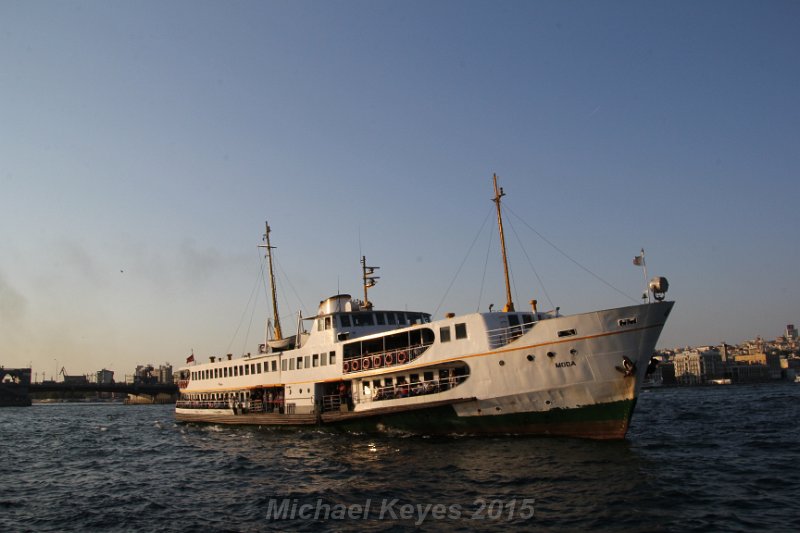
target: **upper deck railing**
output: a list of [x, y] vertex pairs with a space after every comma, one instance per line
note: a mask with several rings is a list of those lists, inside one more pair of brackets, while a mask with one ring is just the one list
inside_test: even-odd
[[405, 364], [414, 360], [421, 356], [432, 343], [427, 343], [405, 348], [382, 351], [349, 358], [343, 361], [343, 371], [345, 374], [365, 371], [379, 368], [390, 367]]
[[521, 337], [534, 326], [534, 322], [522, 323], [524, 324], [510, 326], [487, 331], [490, 349], [496, 349], [506, 345]]

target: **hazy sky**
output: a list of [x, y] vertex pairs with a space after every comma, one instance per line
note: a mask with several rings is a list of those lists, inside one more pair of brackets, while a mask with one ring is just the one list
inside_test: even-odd
[[[1, 0], [0, 15], [0, 365], [28, 365], [49, 376], [63, 365], [71, 375], [110, 367], [120, 379], [138, 363], [183, 363], [192, 348], [198, 357], [256, 350], [268, 311], [258, 249], [265, 219], [273, 228], [284, 330], [293, 333], [297, 310], [313, 315], [320, 300], [338, 291], [360, 295], [360, 253], [381, 267], [379, 284], [369, 294], [377, 307], [444, 313], [501, 307], [504, 299], [490, 179], [496, 171], [507, 194], [507, 237], [518, 309], [534, 298], [567, 314], [623, 305], [639, 299], [645, 280], [631, 259], [644, 246], [650, 275], [666, 275], [677, 304], [658, 346], [692, 345], [779, 336], [787, 323], [800, 323], [798, 179], [800, 164], [800, 2], [667, 1], [385, 2], [17, 1]], [[575, 262], [625, 294], [607, 287]]]

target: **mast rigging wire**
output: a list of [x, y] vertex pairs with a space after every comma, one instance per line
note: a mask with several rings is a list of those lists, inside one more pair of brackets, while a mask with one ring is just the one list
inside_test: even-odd
[[474, 246], [483, 230], [490, 215], [491, 215], [494, 208], [491, 208], [488, 212], [478, 232], [472, 242], [466, 254], [446, 290], [439, 304], [433, 314], [433, 317], [437, 315], [454, 283], [470, 254]]
[[506, 202], [506, 210], [519, 220], [545, 242], [570, 261], [583, 270], [608, 287], [635, 303], [639, 302], [621, 290], [611, 284], [581, 264], [555, 245], [530, 225], [510, 208]]
[[[231, 353], [231, 348], [239, 331], [241, 327], [248, 309], [250, 308], [251, 302], [253, 302], [254, 296], [258, 287], [259, 281], [263, 274], [263, 265], [260, 265], [259, 273], [253, 288], [250, 293], [250, 296], [241, 316], [237, 327], [226, 350], [226, 353]], [[253, 315], [255, 311], [255, 303], [253, 306]], [[249, 327], [248, 329], [248, 335], [249, 333]], [[246, 345], [246, 339], [245, 342]]]

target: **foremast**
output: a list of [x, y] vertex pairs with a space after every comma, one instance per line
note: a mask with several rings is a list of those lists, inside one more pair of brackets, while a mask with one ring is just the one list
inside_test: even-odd
[[501, 210], [501, 199], [505, 194], [502, 187], [498, 188], [496, 174], [494, 174], [493, 179], [495, 195], [493, 200], [496, 205], [498, 225], [503, 263], [506, 292], [507, 300], [502, 312], [511, 312], [515, 311], [514, 305], [511, 294], [507, 256], [504, 234]]
[[263, 236], [264, 245], [259, 245], [260, 248], [266, 248], [268, 261], [271, 288], [273, 312], [274, 332], [274, 340], [283, 340], [278, 310], [276, 286], [273, 265], [272, 250], [273, 248], [270, 243], [270, 239], [269, 235], [271, 231], [267, 221], [265, 223], [265, 232]]

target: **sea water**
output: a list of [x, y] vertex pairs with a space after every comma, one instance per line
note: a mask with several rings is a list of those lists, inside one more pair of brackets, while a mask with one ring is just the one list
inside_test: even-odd
[[117, 404], [37, 404], [28, 408], [0, 408], [0, 531], [154, 531], [175, 532], [216, 531], [569, 531], [594, 530], [619, 531], [800, 530], [800, 384], [778, 384], [644, 390], [626, 440], [608, 442], [561, 438], [502, 437], [482, 438], [430, 438], [400, 434], [355, 434], [317, 428], [300, 430], [176, 424], [171, 406], [129, 406]]

